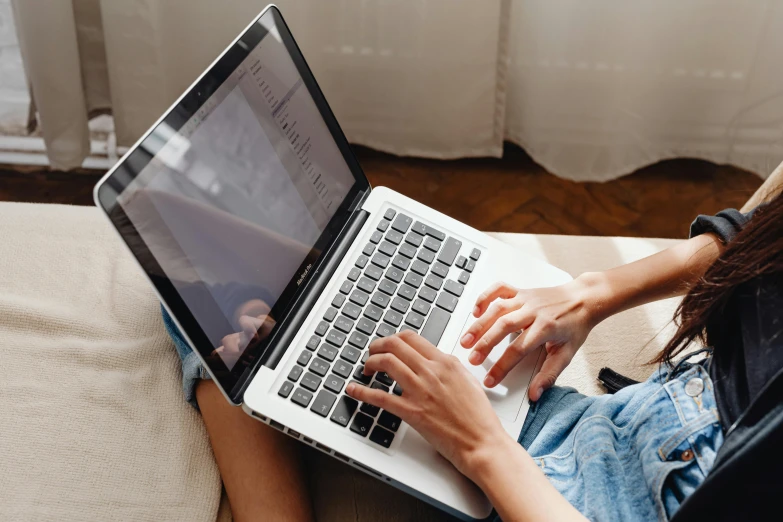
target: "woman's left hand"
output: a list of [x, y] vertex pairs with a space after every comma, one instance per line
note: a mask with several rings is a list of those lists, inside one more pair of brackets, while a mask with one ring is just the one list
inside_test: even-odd
[[396, 335], [376, 340], [369, 346], [370, 355], [365, 366], [365, 374], [384, 371], [404, 389], [401, 396], [353, 383], [349, 383], [346, 392], [357, 400], [375, 405], [401, 418], [415, 429], [462, 473], [470, 478], [476, 473], [491, 453], [495, 454], [508, 444], [517, 444], [504, 430], [480, 384], [455, 357], [443, 353], [415, 332], [407, 331]]

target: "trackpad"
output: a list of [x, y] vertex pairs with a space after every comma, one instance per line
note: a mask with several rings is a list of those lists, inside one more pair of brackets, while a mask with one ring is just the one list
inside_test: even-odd
[[[522, 406], [527, 399], [527, 390], [537, 365], [538, 360], [542, 355], [542, 348], [539, 348], [524, 359], [505, 377], [501, 383], [490, 389], [482, 386], [498, 416], [508, 422], [515, 422]], [[494, 348], [487, 358], [481, 365], [475, 366], [468, 361], [468, 357], [471, 351], [458, 344], [451, 353], [462, 361], [464, 365], [481, 383], [489, 370], [502, 355], [512, 340], [517, 337], [515, 333], [506, 338]], [[460, 337], [472, 322], [469, 317], [461, 333]]]

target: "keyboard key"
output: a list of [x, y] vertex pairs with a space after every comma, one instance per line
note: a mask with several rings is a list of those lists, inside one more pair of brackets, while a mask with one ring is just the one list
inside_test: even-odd
[[309, 369], [314, 373], [322, 377], [326, 375], [329, 369], [329, 364], [322, 359], [318, 358], [314, 358], [310, 365]]
[[308, 391], [301, 388], [297, 388], [293, 395], [291, 400], [295, 403], [303, 407], [307, 407], [312, 399], [313, 395]]
[[344, 379], [332, 374], [327, 377], [324, 382], [324, 388], [336, 394], [340, 393], [345, 383]]
[[460, 284], [465, 285], [468, 283], [470, 275], [468, 272], [462, 271], [458, 277], [458, 281]]
[[[362, 364], [366, 364], [367, 360], [369, 357], [370, 356], [369, 351], [367, 351], [363, 353], [363, 355], [361, 361]], [[374, 341], [379, 338], [377, 338], [377, 337], [372, 340]]]
[[369, 337], [368, 336], [357, 331], [354, 331], [350, 336], [348, 340], [349, 344], [350, 344], [359, 348], [362, 349], [366, 346], [369, 341]]
[[388, 266], [390, 261], [390, 257], [380, 253], [376, 253], [371, 260], [372, 264], [384, 269]]
[[342, 311], [344, 315], [352, 319], [356, 319], [360, 316], [361, 312], [361, 308], [357, 306], [352, 303], [347, 303]]
[[345, 341], [347, 335], [335, 329], [332, 329], [328, 334], [325, 339], [329, 343], [333, 344], [334, 346], [341, 347]]
[[310, 360], [312, 355], [310, 352], [306, 351], [302, 351], [300, 355], [297, 360], [297, 363], [305, 367]]
[[383, 292], [390, 296], [393, 296], [397, 289], [397, 284], [388, 279], [384, 279], [378, 284], [378, 289]]
[[440, 277], [434, 274], [429, 274], [431, 275], [427, 276], [424, 282], [426, 286], [433, 288], [435, 290], [439, 290], [442, 286], [443, 282], [443, 278]]
[[300, 366], [296, 365], [291, 368], [287, 378], [292, 382], [296, 382], [302, 374], [304, 369]]
[[464, 286], [452, 280], [446, 280], [444, 285], [444, 289], [448, 292], [460, 298], [464, 290]]
[[357, 259], [355, 263], [355, 264], [358, 268], [363, 269], [367, 264], [369, 260], [368, 256], [360, 255]]
[[420, 249], [417, 255], [417, 259], [429, 265], [434, 261], [436, 253], [426, 249]]
[[381, 221], [377, 227], [377, 230], [384, 232], [386, 231], [391, 223], [391, 221], [389, 220], [383, 219], [385, 220], [381, 220]]
[[354, 321], [350, 319], [344, 315], [340, 315], [336, 320], [333, 327], [347, 334], [351, 331], [354, 325]]
[[408, 269], [410, 265], [411, 261], [407, 258], [401, 255], [397, 255], [393, 260], [392, 265], [404, 271]]
[[352, 346], [346, 346], [340, 354], [341, 358], [351, 363], [351, 364], [355, 364], [359, 359], [361, 355], [361, 350], [356, 348]]
[[442, 242], [432, 237], [426, 237], [423, 243], [424, 247], [434, 252], [438, 252], [441, 248]]
[[439, 307], [444, 309], [449, 312], [453, 312], [456, 307], [458, 303], [458, 298], [455, 296], [446, 292], [442, 292], [437, 299], [435, 304]]
[[336, 358], [338, 353], [338, 349], [325, 343], [324, 342], [318, 352], [319, 356], [331, 362]]
[[369, 415], [373, 417], [374, 417], [380, 412], [380, 408], [371, 404], [367, 403], [363, 403], [361, 407], [360, 406], [360, 411]]
[[388, 393], [390, 389], [389, 387], [377, 381], [372, 383], [371, 388], [380, 390], [385, 392]]
[[327, 417], [336, 400], [336, 396], [325, 390], [321, 390], [312, 405], [310, 409], [312, 411], [323, 417]]
[[368, 243], [361, 252], [366, 256], [371, 256], [375, 250], [375, 245], [371, 243]]
[[464, 269], [467, 262], [467, 259], [463, 256], [459, 256], [456, 260], [455, 264], [458, 268], [463, 269]]
[[375, 443], [386, 448], [390, 447], [393, 441], [394, 435], [393, 433], [380, 426], [375, 426], [372, 431], [370, 435], [370, 440]]
[[378, 247], [378, 251], [391, 258], [396, 252], [396, 247], [391, 243], [387, 241], [383, 241]]
[[418, 289], [421, 285], [423, 281], [423, 276], [410, 272], [405, 275], [405, 283]]
[[448, 277], [449, 267], [437, 261], [431, 268], [432, 272], [440, 277], [444, 278]]
[[380, 323], [376, 331], [376, 335], [379, 337], [384, 337], [392, 335], [396, 333], [396, 329], [386, 323]]
[[434, 308], [431, 312], [424, 327], [421, 331], [421, 336], [428, 340], [431, 343], [436, 346], [440, 340], [445, 329], [448, 324], [451, 315], [447, 312], [439, 308]]
[[320, 338], [317, 336], [311, 336], [306, 345], [306, 349], [313, 351], [319, 346], [320, 342]]
[[405, 323], [410, 326], [417, 329], [421, 328], [424, 323], [424, 317], [417, 313], [412, 311], [406, 316]]
[[350, 428], [351, 431], [360, 435], [366, 437], [373, 423], [373, 419], [367, 415], [360, 412], [356, 414]]
[[378, 372], [375, 377], [376, 381], [377, 381], [387, 386], [391, 386], [392, 385], [394, 381], [387, 373], [383, 372]]
[[450, 266], [453, 264], [456, 257], [462, 245], [462, 242], [456, 239], [449, 237], [446, 241], [443, 247], [438, 256], [438, 260], [446, 265]]
[[429, 303], [433, 303], [437, 296], [437, 291], [427, 286], [423, 286], [419, 292], [419, 298], [423, 299]]
[[313, 392], [317, 390], [321, 383], [321, 379], [315, 375], [307, 371], [302, 378], [301, 386]]
[[281, 387], [278, 392], [278, 395], [284, 398], [287, 398], [290, 394], [294, 387], [294, 384], [288, 381], [285, 381]]
[[334, 298], [331, 304], [334, 307], [339, 309], [343, 304], [345, 302], [345, 298], [346, 297], [341, 294], [337, 294]]
[[372, 304], [373, 304], [381, 308], [386, 308], [391, 300], [391, 297], [381, 292], [376, 292], [373, 296], [371, 300]]
[[325, 321], [329, 322], [333, 321], [338, 312], [337, 308], [331, 307], [330, 307], [325, 314], [323, 318]]
[[367, 335], [371, 334], [375, 328], [375, 323], [372, 321], [362, 316], [357, 322], [356, 326], [357, 330]]
[[393, 229], [404, 234], [407, 232], [412, 223], [412, 218], [404, 214], [398, 214], [396, 218], [391, 225]]
[[398, 291], [398, 295], [411, 302], [415, 297], [416, 289], [408, 285], [402, 285]]
[[383, 411], [378, 419], [378, 424], [383, 427], [388, 429], [393, 432], [396, 432], [399, 428], [401, 424], [401, 419], [387, 411]]
[[[384, 322], [388, 323], [395, 327], [397, 327], [401, 324], [402, 320], [402, 314], [390, 309], [391, 310], [387, 311], [383, 318]], [[305, 352], [309, 354], [309, 352]]]
[[399, 297], [395, 297], [391, 303], [391, 308], [396, 311], [402, 313], [406, 313], [409, 307], [409, 302]]
[[364, 272], [367, 277], [375, 281], [379, 281], [383, 275], [383, 270], [375, 265], [369, 265]]
[[412, 231], [405, 237], [405, 242], [417, 248], [421, 245], [424, 237], [416, 232]]
[[372, 233], [372, 234], [370, 238], [370, 242], [374, 244], [377, 244], [382, 240], [383, 236], [382, 232], [381, 232], [377, 230]]
[[471, 259], [475, 261], [476, 261], [480, 258], [481, 252], [479, 249], [475, 248], [474, 248], [471, 253], [470, 256]]
[[384, 215], [384, 219], [391, 220], [393, 219], [397, 212], [393, 209], [389, 208], [385, 211]]
[[421, 299], [418, 299], [412, 303], [412, 310], [415, 311], [424, 316], [426, 316], [430, 309], [430, 305]]
[[[334, 364], [332, 371], [340, 377], [346, 378], [350, 377], [353, 367], [352, 365], [342, 360], [337, 360]], [[351, 347], [347, 347], [342, 351], [344, 351]]]
[[472, 273], [476, 266], [476, 261], [474, 260], [468, 260], [467, 265], [466, 263], [465, 269], [467, 272]]
[[401, 396], [403, 392], [403, 390], [401, 386], [400, 386], [398, 382], [394, 387], [393, 389], [393, 393], [396, 395]]
[[345, 428], [347, 426], [358, 405], [358, 401], [348, 396], [341, 396], [329, 419]]
[[399, 253], [407, 258], [412, 259], [415, 257], [417, 250], [416, 248], [404, 242], [399, 248]]
[[324, 322], [326, 321], [321, 321], [318, 325], [315, 330], [315, 334], [322, 337], [324, 335], [325, 335], [329, 327], [328, 323]]
[[364, 311], [364, 315], [373, 321], [377, 322], [381, 320], [383, 314], [383, 310], [374, 305], [369, 305]]
[[364, 375], [364, 367], [365, 366], [361, 365], [356, 367], [353, 374], [353, 378], [359, 382], [366, 385], [370, 383], [372, 379], [372, 375]]
[[404, 236], [400, 233], [394, 230], [389, 230], [386, 235], [386, 239], [395, 245], [399, 245], [402, 241]]
[[422, 261], [417, 259], [413, 263], [411, 267], [412, 271], [420, 275], [425, 276], [429, 269], [429, 265]]
[[371, 293], [374, 291], [376, 284], [371, 280], [367, 277], [362, 277], [356, 284], [357, 288], [367, 293]]
[[404, 276], [404, 272], [394, 267], [393, 267], [386, 271], [386, 277], [395, 283], [400, 283]]
[[369, 294], [357, 289], [353, 291], [349, 298], [350, 301], [355, 304], [362, 307], [366, 304], [369, 299]]

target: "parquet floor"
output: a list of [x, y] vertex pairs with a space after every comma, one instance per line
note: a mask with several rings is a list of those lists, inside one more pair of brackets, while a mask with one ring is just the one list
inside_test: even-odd
[[[620, 179], [604, 183], [577, 183], [557, 178], [532, 161], [522, 149], [507, 144], [504, 159], [471, 159], [448, 161], [401, 158], [359, 147], [356, 153], [373, 186], [387, 186], [476, 228], [487, 231], [681, 238], [686, 237], [689, 224], [698, 213], [714, 213], [726, 207], [740, 208], [761, 183], [761, 179], [753, 174], [728, 166], [718, 166], [704, 161], [680, 159], [662, 162]], [[0, 201], [22, 201], [92, 205], [91, 190], [101, 173], [86, 171], [75, 173], [49, 172], [33, 169], [14, 171], [0, 167]]]

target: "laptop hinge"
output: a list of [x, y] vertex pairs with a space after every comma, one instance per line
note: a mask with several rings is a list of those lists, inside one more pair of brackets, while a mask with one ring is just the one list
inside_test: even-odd
[[354, 211], [341, 233], [340, 237], [335, 243], [313, 275], [307, 288], [292, 307], [293, 311], [281, 326], [282, 327], [276, 334], [263, 354], [248, 375], [241, 377], [238, 389], [232, 390], [232, 400], [237, 398], [236, 403], [242, 402], [242, 395], [260, 366], [265, 366], [274, 370], [285, 353], [323, 291], [326, 285], [331, 279], [370, 215], [366, 210]]

